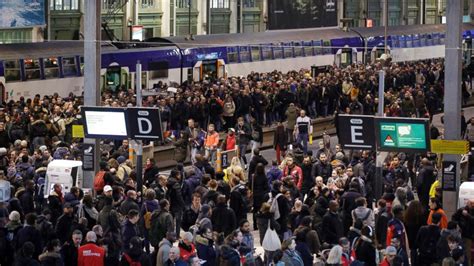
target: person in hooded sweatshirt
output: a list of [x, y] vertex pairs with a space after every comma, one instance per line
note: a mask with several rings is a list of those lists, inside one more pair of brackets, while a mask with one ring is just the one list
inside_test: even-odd
[[370, 266], [376, 266], [376, 249], [374, 241], [375, 239], [375, 231], [372, 227], [368, 226], [364, 226], [361, 231], [362, 235], [356, 242], [354, 248], [356, 256], [356, 260], [366, 263], [363, 265]]
[[130, 239], [129, 248], [122, 254], [122, 258], [120, 264], [120, 266], [131, 266], [133, 262], [134, 263], [140, 263], [141, 266], [152, 266], [151, 261], [149, 256], [143, 251], [143, 247], [142, 242], [139, 237], [135, 236]]
[[60, 242], [58, 239], [54, 239], [50, 241], [49, 241], [46, 247], [46, 251], [42, 253], [39, 257], [39, 260], [42, 266], [60, 266], [64, 265], [64, 262], [61, 256], [60, 252], [61, 246], [60, 247]]
[[156, 264], [157, 265], [164, 265], [167, 260], [168, 262], [169, 256], [169, 252], [175, 241], [176, 243], [176, 233], [174, 232], [167, 232], [166, 236], [159, 244], [159, 249], [157, 253]]

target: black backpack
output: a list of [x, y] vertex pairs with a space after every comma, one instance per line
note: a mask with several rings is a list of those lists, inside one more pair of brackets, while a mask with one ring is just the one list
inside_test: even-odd
[[419, 254], [424, 257], [433, 256], [433, 254], [437, 254], [436, 253], [437, 242], [439, 238], [439, 233], [437, 234], [433, 232], [427, 231], [427, 232], [429, 235], [429, 237], [427, 237], [419, 248]]

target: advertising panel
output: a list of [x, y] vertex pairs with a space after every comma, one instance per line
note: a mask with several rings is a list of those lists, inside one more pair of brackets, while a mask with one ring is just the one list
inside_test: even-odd
[[45, 25], [45, 0], [0, 0], [0, 28], [30, 27], [37, 26]]
[[268, 10], [269, 30], [286, 29], [306, 28], [317, 27], [324, 27], [337, 26], [337, 0], [268, 0]]
[[392, 118], [376, 118], [375, 126], [377, 139], [377, 151], [410, 151], [417, 152], [415, 151], [424, 152], [430, 150], [429, 124], [427, 119], [414, 119]]

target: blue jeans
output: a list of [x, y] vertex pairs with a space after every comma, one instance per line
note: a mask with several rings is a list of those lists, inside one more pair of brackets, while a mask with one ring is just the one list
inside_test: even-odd
[[239, 150], [239, 155], [241, 159], [241, 163], [242, 163], [246, 165], [247, 164], [247, 160], [245, 155], [247, 150], [247, 145], [249, 144], [241, 144], [238, 146]]
[[297, 136], [297, 138], [296, 143], [299, 144], [302, 142], [303, 142], [303, 150], [306, 155], [307, 151], [308, 141], [309, 138], [307, 133], [299, 133]]

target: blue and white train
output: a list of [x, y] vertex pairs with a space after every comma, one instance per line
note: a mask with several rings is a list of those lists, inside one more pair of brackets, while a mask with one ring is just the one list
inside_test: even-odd
[[[101, 69], [101, 89], [117, 90], [130, 88], [134, 83], [136, 64], [138, 60], [142, 65], [142, 87], [151, 88], [159, 82], [181, 82], [188, 79], [201, 80], [206, 76], [213, 78], [247, 75], [252, 71], [260, 72], [297, 70], [311, 66], [338, 65], [345, 65], [357, 62], [372, 62], [384, 52], [384, 27], [356, 28], [345, 31], [338, 28], [324, 28], [272, 31], [257, 33], [194, 36], [193, 40], [188, 40], [183, 37], [155, 38], [145, 43], [137, 43], [131, 48], [124, 48], [108, 43], [102, 46]], [[64, 97], [71, 92], [79, 96], [83, 90], [83, 43], [78, 41], [56, 41], [40, 43], [0, 45], [0, 100], [32, 97], [36, 94], [49, 95], [57, 92]], [[445, 25], [389, 26], [387, 33], [387, 49], [393, 61], [409, 61], [444, 57]], [[463, 24], [463, 50], [466, 63], [471, 61], [471, 35], [474, 35], [474, 24]]]

